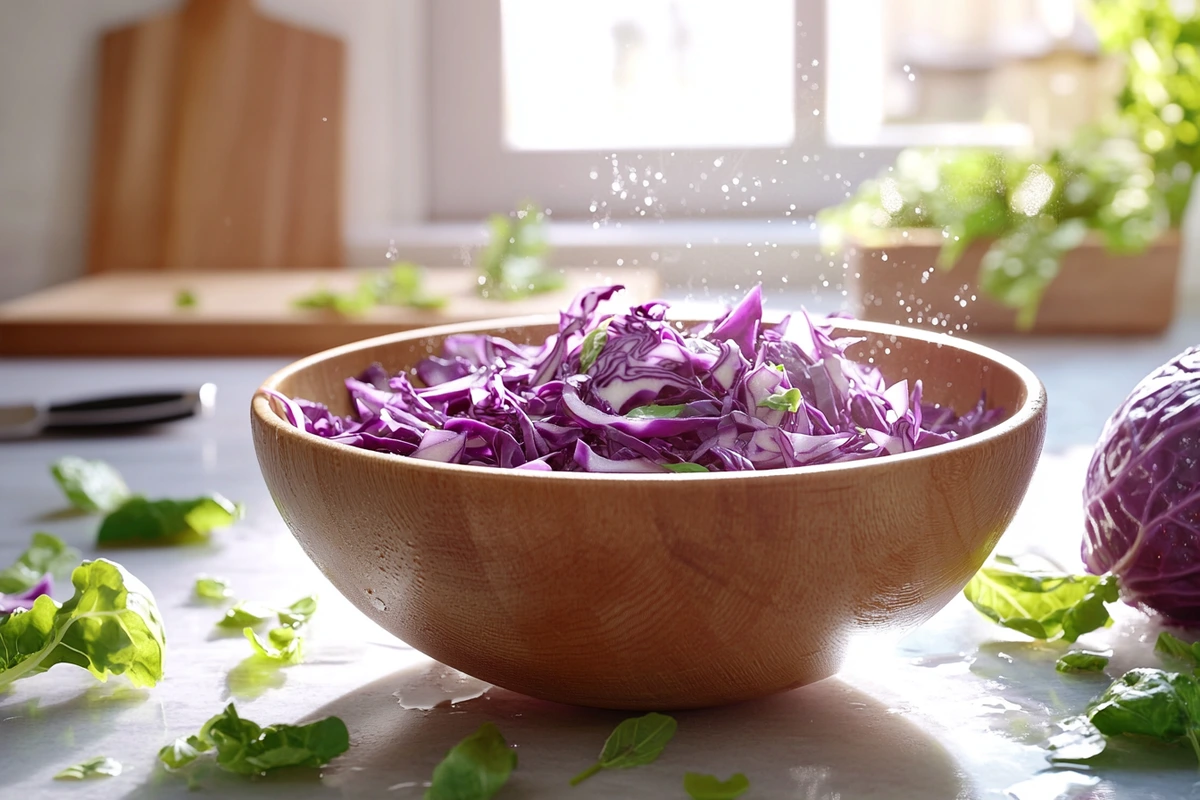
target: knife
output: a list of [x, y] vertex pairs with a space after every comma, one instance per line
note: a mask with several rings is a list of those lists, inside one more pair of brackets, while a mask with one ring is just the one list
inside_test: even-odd
[[79, 432], [117, 431], [204, 415], [211, 412], [215, 402], [216, 386], [207, 382], [195, 390], [151, 392], [107, 395], [59, 403], [0, 406], [0, 440], [34, 437], [44, 432], [70, 431]]

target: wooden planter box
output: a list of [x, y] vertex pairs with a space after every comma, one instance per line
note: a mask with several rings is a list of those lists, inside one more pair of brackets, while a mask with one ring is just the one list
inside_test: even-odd
[[[980, 262], [991, 241], [974, 242], [951, 271], [939, 270], [935, 265], [944, 238], [938, 230], [910, 230], [907, 237], [897, 230], [885, 243], [853, 244], [847, 251], [849, 288], [858, 305], [858, 316], [862, 319], [973, 334], [1016, 332], [1015, 313], [984, 295], [977, 289]], [[1168, 327], [1175, 313], [1176, 285], [1180, 267], [1180, 239], [1177, 231], [1170, 231], [1141, 254], [1116, 256], [1107, 252], [1098, 238], [1091, 238], [1064, 256], [1059, 274], [1046, 290], [1032, 333], [1159, 333]]]

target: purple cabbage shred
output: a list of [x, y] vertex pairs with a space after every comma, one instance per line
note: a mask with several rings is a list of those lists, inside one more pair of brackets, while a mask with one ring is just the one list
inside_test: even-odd
[[5, 616], [19, 610], [29, 610], [38, 596], [52, 594], [52, 579], [50, 574], [46, 574], [33, 586], [23, 592], [12, 594], [0, 594], [0, 616]]
[[775, 469], [870, 458], [913, 451], [948, 442], [988, 429], [1004, 416], [1002, 409], [988, 408], [985, 399], [966, 414], [923, 402], [921, 381], [887, 384], [877, 367], [852, 361], [845, 350], [860, 338], [835, 338], [831, 326], [815, 322], [804, 312], [770, 328], [763, 325], [761, 288], [757, 286], [720, 319], [685, 330], [665, 319], [667, 304], [655, 302], [632, 307], [627, 313], [597, 315], [598, 307], [623, 286], [586, 289], [560, 314], [559, 331], [539, 345], [522, 345], [494, 335], [460, 334], [446, 337], [441, 353], [421, 360], [411, 374], [390, 375], [378, 364], [346, 382], [355, 413], [341, 418], [321, 404], [268, 391], [281, 404], [290, 423], [310, 433], [355, 447], [440, 462], [541, 471], [583, 471], [603, 473], [654, 473]]

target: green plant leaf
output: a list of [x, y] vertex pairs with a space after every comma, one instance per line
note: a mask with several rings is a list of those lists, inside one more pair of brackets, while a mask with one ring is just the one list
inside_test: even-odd
[[122, 771], [121, 763], [111, 758], [100, 756], [66, 768], [55, 775], [54, 780], [83, 780], [107, 777], [115, 777], [120, 775]]
[[677, 723], [673, 717], [653, 712], [642, 716], [625, 720], [619, 724], [608, 738], [596, 763], [570, 780], [572, 786], [577, 785], [603, 769], [624, 769], [651, 763], [657, 759], [676, 731]]
[[233, 597], [229, 582], [224, 578], [202, 575], [197, 577], [194, 587], [194, 594], [201, 599], [211, 601], [222, 601]]
[[195, 308], [198, 304], [197, 296], [191, 291], [187, 289], [181, 289], [176, 293], [175, 300], [175, 307], [181, 309]]
[[1163, 630], [1156, 641], [1155, 651], [1162, 654], [1185, 660], [1193, 667], [1200, 667], [1200, 642], [1190, 644]]
[[66, 574], [81, 560], [79, 552], [51, 534], [36, 531], [32, 536], [30, 544], [12, 565], [0, 571], [0, 594], [15, 594], [23, 592], [34, 586], [47, 573], [58, 576]]
[[226, 611], [222, 618], [218, 621], [217, 625], [224, 628], [239, 629], [247, 627], [255, 627], [268, 621], [277, 613], [271, 608], [260, 603], [241, 601]]
[[702, 465], [689, 462], [664, 464], [663, 467], [672, 472], [681, 473], [693, 473], [708, 472], [709, 470]]
[[82, 511], [93, 513], [104, 513], [114, 510], [130, 497], [130, 492], [119, 472], [104, 461], [88, 460], [73, 456], [65, 456], [51, 465], [51, 473], [71, 504]]
[[75, 590], [73, 597], [61, 606], [48, 596], [38, 596], [30, 610], [15, 612], [0, 622], [0, 688], [16, 680], [46, 671], [56, 664], [72, 664], [90, 671], [103, 682], [111, 675], [125, 675], [134, 686], [154, 686], [162, 677], [162, 660], [165, 641], [161, 617], [151, 593], [141, 582], [116, 563], [99, 559], [84, 562], [73, 571], [72, 580]]
[[217, 494], [212, 494], [188, 500], [163, 500], [151, 501], [139, 496], [132, 497], [105, 517], [98, 532], [98, 543], [102, 545], [159, 543], [163, 544], [184, 542], [206, 537], [212, 530], [229, 526], [244, 517], [244, 508]]
[[317, 609], [318, 599], [316, 595], [309, 595], [298, 600], [286, 608], [278, 610], [278, 617], [281, 625], [296, 628], [308, 622]]
[[1131, 670], [1114, 682], [1087, 710], [1088, 720], [1103, 734], [1109, 737], [1126, 734], [1139, 735], [1171, 742], [1187, 740], [1200, 760], [1200, 742], [1197, 738], [1200, 727], [1200, 683], [1194, 675], [1168, 672], [1156, 669], [1140, 668]]
[[748, 791], [750, 784], [745, 775], [740, 773], [735, 774], [726, 781], [721, 781], [712, 775], [688, 772], [684, 777], [684, 788], [692, 800], [733, 800]]
[[586, 335], [581, 345], [580, 354], [580, 365], [579, 370], [581, 374], [586, 374], [596, 361], [607, 342], [607, 328], [612, 319], [610, 318], [601, 323]]
[[1100, 672], [1108, 665], [1110, 658], [1101, 654], [1080, 651], [1066, 653], [1056, 661], [1056, 670], [1063, 673], [1084, 672]]
[[280, 665], [290, 665], [298, 663], [303, 660], [303, 638], [298, 635], [295, 628], [283, 626], [271, 629], [265, 642], [251, 627], [244, 628], [243, 634], [247, 638], [258, 655]]
[[479, 259], [479, 273], [478, 292], [482, 298], [510, 301], [560, 289], [566, 284], [562, 273], [549, 271], [544, 268], [544, 256], [548, 249], [544, 229], [544, 214], [533, 205], [527, 203], [511, 215], [495, 214], [488, 219], [489, 241]]
[[489, 722], [483, 724], [478, 730], [454, 746], [434, 770], [430, 787], [424, 795], [425, 800], [485, 800], [494, 796], [507, 782], [518, 761], [517, 752], [509, 747], [497, 727]]
[[638, 407], [630, 410], [625, 416], [632, 419], [652, 419], [677, 418], [688, 407], [684, 404], [677, 405], [650, 405]]
[[1083, 634], [1111, 624], [1111, 618], [1104, 604], [1118, 600], [1117, 580], [1112, 576], [1070, 575], [1038, 570], [1024, 571], [1010, 564], [997, 563], [982, 568], [965, 587], [964, 595], [981, 613], [999, 624], [1036, 639], [1074, 641]]
[[796, 413], [802, 404], [802, 396], [799, 388], [791, 388], [786, 390], [773, 393], [759, 402], [757, 407], [764, 407], [776, 410]]
[[169, 770], [177, 770], [192, 763], [204, 753], [213, 753], [218, 765], [227, 771], [247, 775], [261, 774], [281, 767], [321, 767], [349, 749], [349, 736], [345, 724], [338, 717], [330, 717], [305, 725], [280, 724], [263, 727], [240, 717], [231, 702], [224, 711], [206, 722], [197, 735], [179, 739], [159, 750], [159, 760]]

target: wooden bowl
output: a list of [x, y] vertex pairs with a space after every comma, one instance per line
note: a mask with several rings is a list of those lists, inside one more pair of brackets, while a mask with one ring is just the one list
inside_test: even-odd
[[[884, 324], [834, 320], [839, 332], [867, 337], [850, 351], [856, 359], [874, 358], [889, 380], [922, 378], [927, 400], [966, 410], [986, 391], [990, 403], [1012, 411], [1008, 419], [981, 435], [918, 452], [848, 463], [748, 473], [633, 475], [528, 472], [437, 463], [372, 452], [328, 441], [293, 428], [261, 393], [251, 403], [254, 440], [263, 475], [282, 516], [308, 555], [340, 591], [379, 625], [430, 657], [484, 681], [546, 700], [620, 709], [681, 709], [747, 700], [823, 679], [837, 672], [847, 639], [858, 629], [917, 626], [943, 607], [980, 567], [1010, 522], [1029, 484], [1044, 440], [1045, 391], [1031, 371], [1000, 353], [959, 339]], [[557, 321], [529, 318], [424, 329], [354, 343], [302, 359], [271, 376], [263, 386], [327, 404], [339, 415], [351, 410], [343, 380], [378, 361], [391, 373], [410, 368], [452, 333], [496, 331], [515, 341], [542, 341]]]

